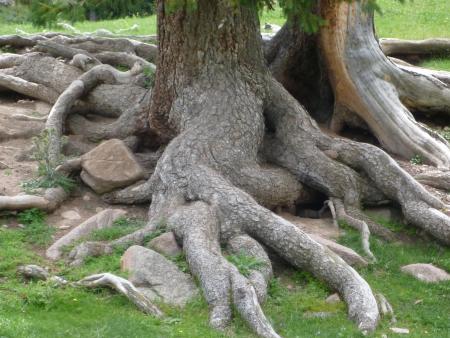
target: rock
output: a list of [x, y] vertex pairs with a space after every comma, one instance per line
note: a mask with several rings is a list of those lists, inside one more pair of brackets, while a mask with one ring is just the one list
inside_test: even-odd
[[326, 239], [333, 240], [339, 238], [341, 230], [333, 225], [333, 220], [330, 218], [313, 218], [299, 217], [285, 212], [279, 214], [279, 215], [299, 228], [305, 232], [309, 234], [314, 234]]
[[15, 1], [13, 0], [0, 0], [0, 6], [10, 6], [14, 5]]
[[339, 256], [351, 266], [360, 267], [364, 267], [368, 265], [367, 261], [352, 249], [344, 246], [332, 241], [313, 234], [308, 235], [317, 242], [327, 247]]
[[77, 220], [81, 219], [81, 217], [77, 211], [73, 210], [67, 210], [69, 211], [62, 212], [61, 215], [64, 219], [71, 220]]
[[10, 169], [10, 167], [5, 163], [0, 161], [0, 169]]
[[402, 214], [400, 210], [396, 208], [388, 206], [384, 206], [382, 207], [370, 207], [364, 210], [365, 213], [375, 219], [379, 219], [392, 222], [402, 222], [403, 218]]
[[102, 143], [98, 146], [81, 157], [82, 161], [82, 169], [81, 176], [82, 180], [96, 192], [100, 194], [106, 193], [118, 188], [125, 187], [144, 177], [144, 172], [132, 153], [121, 140], [113, 139]]
[[335, 293], [326, 298], [325, 302], [329, 303], [330, 304], [337, 303], [341, 301], [340, 297], [338, 293]]
[[443, 281], [450, 280], [450, 274], [443, 270], [438, 268], [431, 264], [422, 264], [412, 264], [401, 267], [401, 271], [405, 273], [409, 274], [413, 276], [417, 279], [425, 282], [434, 283]]
[[399, 328], [393, 327], [389, 329], [391, 330], [391, 331], [398, 334], [408, 334], [410, 333], [409, 329], [405, 328]]
[[140, 246], [132, 246], [123, 255], [121, 261], [122, 270], [129, 272], [129, 280], [143, 293], [152, 300], [159, 300], [172, 305], [183, 306], [189, 300], [198, 295], [198, 291], [194, 282], [191, 276], [180, 271], [176, 265], [157, 252]]
[[148, 243], [149, 248], [154, 250], [163, 255], [168, 256], [174, 256], [178, 255], [182, 253], [182, 251], [175, 238], [173, 232], [167, 232], [155, 238]]
[[64, 247], [69, 245], [82, 238], [87, 236], [90, 233], [95, 230], [104, 228], [111, 227], [114, 221], [118, 218], [125, 215], [126, 211], [118, 209], [106, 209], [100, 213], [93, 216], [78, 226], [62, 237], [49, 247], [46, 252], [46, 255], [49, 259], [56, 260], [60, 258], [62, 253], [61, 250]]
[[334, 315], [334, 313], [328, 312], [307, 312], [302, 315], [306, 318], [317, 318], [324, 319], [330, 317]]
[[279, 215], [305, 232], [312, 238], [321, 244], [327, 247], [341, 257], [349, 264], [356, 267], [364, 267], [368, 265], [368, 262], [353, 250], [334, 242], [335, 239], [339, 238], [341, 230], [333, 225], [333, 220], [330, 218], [321, 218], [317, 219], [298, 217], [288, 213], [280, 213]]

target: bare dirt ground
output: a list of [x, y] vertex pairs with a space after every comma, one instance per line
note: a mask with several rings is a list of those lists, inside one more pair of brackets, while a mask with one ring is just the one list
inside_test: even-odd
[[[11, 196], [23, 193], [21, 183], [34, 178], [37, 171], [37, 162], [25, 156], [32, 145], [32, 137], [38, 135], [44, 126], [44, 122], [17, 120], [14, 116], [18, 114], [34, 117], [45, 117], [52, 107], [46, 103], [0, 93], [0, 195]], [[78, 186], [67, 201], [58, 209], [47, 217], [48, 225], [54, 226], [57, 230], [53, 236], [57, 239], [90, 217], [107, 208], [118, 208], [126, 210], [129, 216], [145, 219], [147, 211], [147, 206], [128, 206], [122, 205], [110, 206], [103, 202], [99, 196], [80, 182]]]

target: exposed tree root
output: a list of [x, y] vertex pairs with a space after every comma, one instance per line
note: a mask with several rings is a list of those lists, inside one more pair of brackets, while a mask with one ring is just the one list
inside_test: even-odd
[[22, 276], [26, 280], [38, 280], [55, 282], [57, 285], [62, 286], [68, 285], [77, 287], [80, 286], [89, 288], [108, 287], [115, 290], [129, 299], [140, 310], [145, 313], [158, 317], [163, 317], [163, 312], [155, 305], [129, 281], [121, 277], [108, 273], [97, 274], [86, 277], [75, 283], [70, 283], [66, 280], [58, 276], [52, 276], [48, 271], [41, 267], [36, 265], [27, 265], [25, 266], [20, 266], [17, 270], [18, 274]]
[[[438, 70], [431, 69], [415, 66], [404, 61], [396, 58], [390, 57], [389, 59], [393, 62], [394, 62], [397, 67], [408, 72], [408, 71], [414, 73], [421, 74], [439, 80], [448, 85], [450, 85], [450, 72]], [[448, 110], [448, 107], [444, 107], [447, 108]]]
[[27, 81], [15, 76], [0, 73], [0, 86], [21, 94], [41, 100], [45, 102], [51, 103], [55, 102], [59, 95], [57, 92], [52, 89], [40, 84]]
[[394, 311], [391, 305], [387, 300], [383, 294], [377, 292], [376, 297], [377, 299], [380, 312], [383, 317], [389, 317], [391, 323], [395, 323], [397, 321], [395, 316]]
[[152, 193], [152, 184], [150, 180], [144, 181], [146, 182], [135, 186], [131, 186], [124, 189], [111, 192], [103, 195], [102, 198], [104, 201], [110, 204], [137, 204], [148, 203], [151, 201]]
[[448, 191], [450, 191], [450, 171], [431, 171], [433, 172], [428, 172], [419, 174], [415, 176], [415, 179], [419, 181], [420, 183], [440, 189]]
[[426, 56], [437, 55], [450, 55], [450, 39], [442, 38], [436, 38], [421, 40], [405, 40], [393, 38], [383, 38], [379, 40], [382, 51], [388, 56], [403, 55], [401, 56], [414, 55]]
[[63, 189], [58, 187], [59, 188], [52, 188], [46, 189], [42, 196], [28, 195], [6, 196], [0, 196], [0, 210], [24, 210], [34, 208], [36, 208], [50, 212], [57, 209], [64, 201], [68, 196], [68, 195]]
[[354, 228], [359, 231], [361, 235], [361, 240], [362, 246], [364, 253], [373, 261], [377, 261], [370, 249], [370, 244], [369, 240], [370, 236], [370, 231], [366, 223], [362, 220], [351, 216], [345, 209], [344, 205], [342, 201], [338, 199], [333, 199], [334, 205], [336, 210], [337, 218], [345, 222], [349, 226]]
[[91, 69], [69, 85], [69, 86], [60, 96], [50, 111], [46, 124], [46, 128], [49, 132], [49, 157], [52, 162], [56, 163], [61, 154], [63, 130], [64, 123], [76, 100], [87, 94], [91, 90], [100, 83], [105, 83], [114, 84], [118, 83], [125, 84], [130, 82], [132, 76], [141, 71], [140, 66], [128, 72], [121, 72], [108, 65], [98, 65]]
[[[359, 209], [361, 203], [370, 203], [376, 196], [380, 200], [390, 199], [399, 203], [406, 218], [410, 223], [420, 227], [445, 243], [450, 243], [450, 218], [442, 212], [446, 207], [442, 202], [434, 197], [429, 193], [384, 152], [375, 146], [341, 139], [331, 139], [322, 134], [316, 125], [307, 115], [298, 103], [290, 97], [286, 91], [274, 81], [270, 91], [272, 98], [272, 106], [266, 110], [266, 115], [275, 129], [275, 134], [270, 143], [266, 145], [268, 154], [272, 160], [282, 165], [297, 175], [298, 179], [308, 185], [321, 191], [329, 196], [341, 199], [344, 204], [346, 210], [352, 210], [353, 215]], [[373, 223], [366, 222], [370, 228]], [[353, 169], [365, 174], [360, 175]], [[334, 158], [328, 157], [326, 153]]]
[[158, 317], [164, 316], [163, 315], [162, 311], [157, 307], [142, 293], [129, 281], [121, 277], [108, 273], [103, 273], [86, 277], [76, 283], [76, 285], [92, 288], [103, 287], [109, 287], [114, 289], [126, 297], [142, 311], [147, 314], [149, 314]]

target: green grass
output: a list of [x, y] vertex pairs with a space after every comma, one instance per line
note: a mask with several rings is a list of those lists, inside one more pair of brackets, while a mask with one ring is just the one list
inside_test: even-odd
[[[17, 266], [23, 264], [37, 264], [50, 267], [52, 271], [71, 280], [77, 280], [87, 275], [107, 271], [120, 274], [120, 252], [89, 260], [81, 267], [72, 269], [61, 263], [53, 265], [37, 254], [35, 249], [48, 243], [53, 231], [47, 226], [43, 215], [35, 211], [28, 211], [21, 214], [21, 221], [25, 224], [25, 228], [4, 229], [1, 225], [7, 222], [7, 218], [0, 219], [0, 337], [16, 338], [79, 337], [193, 337], [255, 337], [240, 318], [236, 318], [227, 332], [223, 334], [208, 328], [208, 309], [203, 299], [196, 299], [183, 310], [162, 306], [167, 316], [162, 321], [143, 315], [123, 297], [107, 290], [89, 290], [68, 288], [56, 288], [47, 283], [36, 283], [24, 284], [16, 275]], [[450, 282], [433, 285], [423, 283], [399, 272], [400, 266], [411, 263], [432, 263], [450, 271], [450, 252], [435, 244], [419, 243], [412, 245], [388, 245], [373, 237], [370, 245], [379, 262], [359, 271], [375, 291], [383, 293], [393, 306], [398, 320], [397, 327], [407, 327], [412, 331], [408, 337], [446, 338], [450, 329]], [[331, 291], [307, 274], [289, 269], [272, 281], [269, 290], [269, 299], [263, 308], [278, 332], [284, 337], [361, 337], [354, 324], [346, 318], [346, 310], [343, 304], [328, 304], [324, 301]], [[376, 17], [378, 35], [384, 37], [393, 37], [413, 39], [450, 36], [450, 2], [446, 0], [420, 0], [402, 5], [393, 0], [379, 0], [385, 15]], [[117, 20], [79, 23], [75, 25], [77, 29], [87, 32], [102, 28], [113, 31], [137, 24], [140, 28], [133, 34], [154, 34], [156, 30], [156, 20], [153, 16], [146, 18], [129, 18]], [[130, 232], [138, 226], [129, 221], [119, 220], [113, 228], [94, 233], [93, 238], [97, 240], [109, 240]], [[31, 33], [41, 31], [28, 25], [14, 25], [0, 22], [0, 34], [14, 34], [16, 27]], [[342, 243], [360, 251], [359, 234], [347, 229]], [[278, 8], [275, 12], [264, 12], [260, 21], [281, 25], [285, 22]], [[424, 62], [426, 67], [450, 70], [450, 59], [438, 58]], [[389, 331], [389, 323], [383, 319], [378, 330], [371, 336], [376, 337], [386, 334], [390, 337], [397, 336]], [[330, 312], [334, 315], [328, 319], [306, 318], [305, 313], [318, 311]], [[234, 257], [235, 262], [244, 270], [257, 263], [240, 257]], [[172, 258], [181, 268], [187, 268], [184, 256]], [[401, 225], [386, 224], [397, 231], [405, 231]]]
[[[120, 253], [89, 260], [83, 267], [69, 268], [63, 264], [52, 264], [35, 254], [22, 228], [7, 229], [0, 227], [0, 336], [9, 338], [50, 337], [193, 337], [255, 337], [239, 317], [235, 319], [227, 332], [223, 334], [208, 328], [208, 307], [201, 298], [193, 300], [184, 310], [161, 305], [166, 314], [166, 319], [158, 320], [141, 313], [123, 297], [107, 290], [87, 290], [69, 287], [57, 288], [50, 283], [34, 282], [26, 284], [18, 278], [15, 271], [18, 265], [34, 263], [49, 267], [53, 272], [72, 280], [77, 280], [87, 275], [107, 271], [120, 274]], [[372, 250], [378, 259], [378, 263], [359, 271], [375, 291], [383, 293], [393, 305], [398, 322], [395, 326], [408, 328], [412, 331], [409, 337], [446, 337], [450, 328], [450, 282], [434, 285], [422, 283], [399, 271], [401, 265], [420, 262], [432, 263], [450, 271], [450, 251], [435, 244], [421, 243], [410, 245], [385, 244], [372, 236]], [[314, 279], [311, 275], [289, 268], [271, 281], [268, 300], [263, 308], [279, 333], [284, 337], [362, 337], [353, 323], [347, 319], [344, 303], [329, 304], [324, 301], [331, 291], [322, 283]], [[359, 234], [348, 228], [341, 243], [360, 250]], [[372, 337], [379, 337], [384, 333], [393, 338], [389, 330], [390, 324], [385, 319]], [[333, 315], [327, 319], [308, 318], [307, 314], [312, 312], [328, 312]], [[389, 224], [398, 231], [404, 230], [402, 225]], [[26, 212], [27, 219], [35, 220], [37, 216]], [[128, 221], [119, 221], [118, 226], [127, 226]], [[238, 259], [246, 267], [246, 260]], [[183, 257], [178, 257], [177, 261], [183, 262]], [[423, 300], [418, 304], [413, 304], [418, 300]]]
[[403, 4], [396, 0], [377, 0], [383, 13], [382, 15], [376, 15], [376, 22], [377, 32], [380, 37], [391, 37], [407, 39], [422, 39], [434, 37], [441, 37], [450, 38], [450, 1], [444, 0], [416, 0], [412, 1], [408, 0]]

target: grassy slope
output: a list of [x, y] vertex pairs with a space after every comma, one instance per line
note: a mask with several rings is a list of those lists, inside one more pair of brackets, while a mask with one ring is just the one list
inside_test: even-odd
[[[56, 289], [44, 283], [23, 284], [15, 276], [16, 265], [28, 263], [49, 264], [34, 253], [23, 230], [17, 229], [4, 229], [0, 227], [0, 337], [132, 337], [226, 337], [207, 327], [207, 307], [203, 300], [196, 300], [183, 311], [171, 308], [165, 308], [169, 318], [161, 321], [153, 319], [140, 313], [122, 297], [106, 291], [90, 292], [78, 289]], [[361, 272], [376, 292], [382, 292], [392, 303], [399, 321], [395, 326], [408, 327], [411, 331], [410, 337], [447, 337], [450, 329], [450, 282], [432, 286], [417, 281], [399, 272], [399, 267], [404, 264], [418, 262], [431, 262], [450, 271], [450, 252], [433, 245], [417, 245], [409, 246], [385, 245], [374, 239], [372, 243], [374, 252], [379, 260], [377, 264]], [[323, 301], [330, 291], [307, 275], [293, 271], [289, 271], [271, 284], [271, 296], [265, 306], [265, 310], [279, 332], [285, 337], [361, 337], [355, 327], [346, 318], [344, 305], [329, 305]], [[405, 38], [423, 38], [437, 36], [450, 37], [450, 3], [446, 0], [417, 1], [406, 6], [399, 5], [392, 0], [379, 0], [386, 14], [377, 18], [378, 35]], [[90, 273], [105, 271], [118, 272], [120, 253], [90, 261], [86, 266], [72, 271], [62, 265], [52, 266], [59, 273], [73, 280]], [[133, 18], [102, 22], [78, 24], [77, 28], [84, 31], [92, 31], [99, 28], [117, 29], [129, 27], [136, 23], [141, 27], [135, 34], [150, 34], [155, 32], [155, 17], [147, 18]], [[237, 337], [254, 337], [238, 318], [227, 334]], [[308, 311], [330, 311], [336, 313], [334, 317], [325, 320], [304, 318], [303, 314]], [[262, 21], [281, 25], [284, 19], [277, 13], [264, 13]], [[343, 243], [358, 249], [358, 239], [355, 233], [348, 231], [348, 235], [343, 239]], [[384, 320], [374, 336], [379, 337], [383, 333], [394, 336], [388, 329], [389, 322]], [[432, 60], [429, 65], [450, 70], [450, 61]], [[14, 33], [15, 27], [0, 23], [0, 34]], [[36, 30], [27, 25], [19, 27], [29, 32]], [[424, 300], [415, 305], [415, 300]]]

